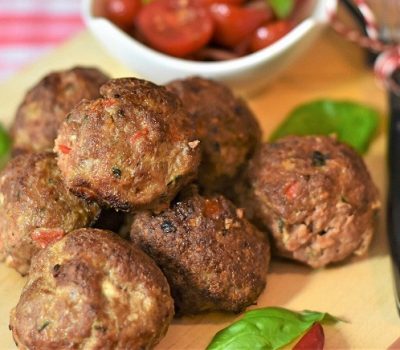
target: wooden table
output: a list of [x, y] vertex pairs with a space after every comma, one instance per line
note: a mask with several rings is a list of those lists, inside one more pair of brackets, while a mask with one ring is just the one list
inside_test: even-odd
[[[390, 260], [388, 253], [385, 225], [385, 214], [383, 210], [379, 228], [367, 257], [355, 259], [345, 264], [313, 272], [305, 267], [283, 262], [272, 262], [267, 288], [259, 299], [258, 306], [281, 306], [296, 310], [308, 309], [329, 312], [350, 321], [326, 328], [326, 349], [385, 349], [400, 336], [400, 319], [395, 308]], [[377, 85], [369, 68], [365, 66], [363, 53], [350, 44], [344, 42], [333, 33], [326, 33], [315, 45], [282, 76], [258, 95], [250, 98], [249, 102], [261, 122], [266, 138], [291, 109], [300, 103], [323, 97], [338, 99], [349, 99], [368, 104], [378, 109], [384, 117], [386, 110], [386, 95]], [[16, 108], [27, 88], [51, 70], [65, 68], [78, 64], [99, 66], [114, 77], [129, 76], [134, 74], [116, 62], [101, 49], [88, 32], [84, 32], [50, 55], [26, 69], [0, 87], [0, 118], [8, 126]], [[157, 349], [204, 349], [214, 334], [234, 320], [235, 316], [216, 313], [175, 320]], [[24, 281], [15, 271], [0, 265], [0, 323], [0, 350], [15, 349], [8, 326], [9, 310], [16, 304]], [[383, 204], [386, 185], [385, 152], [386, 139], [385, 132], [386, 119], [382, 116], [382, 128], [365, 159], [374, 179], [381, 191]]]

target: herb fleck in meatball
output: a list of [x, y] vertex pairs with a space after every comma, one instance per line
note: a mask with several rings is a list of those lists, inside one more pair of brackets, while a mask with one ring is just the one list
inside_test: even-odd
[[16, 342], [21, 349], [110, 349], [150, 349], [164, 336], [173, 316], [173, 302], [166, 279], [153, 261], [135, 246], [111, 232], [93, 229], [81, 229], [71, 232], [62, 239], [40, 251], [33, 259], [29, 277], [17, 306], [11, 312], [10, 327]]
[[46, 240], [46, 236], [60, 236], [75, 229], [88, 226], [95, 221], [100, 211], [98, 205], [94, 203], [87, 203], [70, 193], [63, 184], [54, 154], [50, 153], [26, 153], [15, 157], [0, 174], [0, 256], [10, 266], [14, 268], [22, 274], [27, 274], [31, 258], [40, 248], [33, 242], [32, 237], [40, 241]]
[[249, 305], [254, 304], [265, 286], [270, 256], [269, 244], [264, 234], [260, 232], [243, 217], [243, 211], [236, 208], [222, 196], [204, 197], [193, 194], [174, 204], [171, 208], [157, 215], [147, 212], [141, 212], [134, 216], [130, 239], [153, 258], [163, 271], [170, 284], [176, 310], [180, 314], [193, 314], [214, 310], [240, 312]]
[[271, 144], [264, 144], [250, 162], [244, 178], [244, 185], [240, 196], [241, 204], [254, 219], [270, 230], [278, 254], [307, 264], [315, 268], [322, 267], [330, 263], [341, 261], [353, 254], [360, 255], [366, 252], [373, 235], [375, 218], [380, 205], [377, 190], [362, 159], [354, 150], [330, 137], [318, 136], [299, 137], [290, 136]]
[[193, 122], [197, 138], [201, 141], [200, 145], [202, 152], [202, 160], [199, 170], [199, 183], [205, 189], [211, 191], [223, 191], [230, 187], [239, 171], [250, 157], [261, 140], [261, 132], [258, 122], [244, 100], [235, 97], [227, 87], [215, 81], [197, 77], [187, 78], [187, 79], [172, 81], [167, 85], [167, 89], [177, 94], [181, 99]]
[[109, 78], [100, 71], [94, 68], [76, 67], [71, 69], [48, 74], [29, 90], [17, 111], [15, 119], [11, 129], [11, 133], [13, 140], [13, 154], [29, 151], [44, 151], [53, 149], [55, 140], [59, 127], [71, 109], [79, 102], [83, 99], [91, 99], [99, 96], [99, 89]]
[[104, 205], [127, 211], [148, 208], [156, 210], [166, 207], [181, 187], [195, 178], [200, 158], [200, 151], [190, 125], [190, 121], [178, 98], [163, 88], [149, 82], [133, 78], [114, 79], [101, 87], [102, 98], [90, 101], [83, 101], [73, 110], [63, 124], [56, 142], [55, 149], [59, 155], [58, 164], [65, 179], [66, 184], [75, 194], [95, 200]]

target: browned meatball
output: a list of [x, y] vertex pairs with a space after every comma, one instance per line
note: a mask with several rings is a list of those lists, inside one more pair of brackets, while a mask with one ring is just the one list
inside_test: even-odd
[[43, 235], [61, 235], [74, 229], [88, 226], [95, 221], [100, 211], [98, 205], [94, 203], [87, 203], [71, 194], [65, 187], [61, 179], [59, 170], [56, 163], [55, 155], [51, 153], [28, 153], [14, 157], [0, 175], [0, 256], [10, 266], [14, 268], [22, 274], [27, 274], [32, 256], [40, 249], [32, 240], [32, 236], [44, 239]]
[[58, 129], [65, 117], [74, 106], [83, 99], [91, 99], [99, 96], [99, 89], [109, 78], [100, 71], [94, 68], [75, 67], [71, 69], [48, 74], [29, 90], [17, 111], [15, 119], [11, 129], [11, 133], [13, 140], [13, 154], [29, 151], [39, 151], [52, 150]]
[[263, 145], [250, 162], [245, 177], [245, 189], [241, 197], [241, 204], [252, 217], [270, 230], [279, 255], [285, 256], [307, 264], [315, 268], [322, 267], [330, 263], [340, 261], [353, 254], [360, 255], [366, 252], [372, 238], [376, 214], [380, 206], [377, 190], [361, 157], [349, 147], [340, 143], [333, 138], [321, 136], [297, 137], [293, 136], [284, 138], [275, 143]]
[[215, 310], [239, 312], [256, 301], [266, 284], [266, 278], [270, 257], [269, 245], [264, 234], [260, 232], [243, 217], [243, 211], [236, 208], [222, 196], [204, 197], [195, 194], [174, 204], [171, 208], [157, 215], [145, 211], [135, 215], [131, 231], [131, 239], [153, 258], [163, 271], [169, 281], [177, 313], [182, 314], [192, 314]]
[[235, 97], [227, 87], [215, 81], [197, 77], [193, 77], [182, 80], [171, 81], [166, 88], [179, 96], [193, 120], [197, 138], [201, 141], [202, 161], [199, 170], [199, 182], [204, 189], [211, 191], [223, 191], [231, 186], [239, 171], [250, 157], [261, 140], [261, 132], [258, 122], [244, 100]]
[[102, 98], [91, 101], [83, 101], [72, 111], [61, 127], [55, 148], [59, 155], [58, 164], [65, 179], [67, 187], [76, 194], [97, 201], [102, 204], [126, 211], [147, 208], [157, 209], [164, 208], [182, 186], [189, 182], [195, 177], [200, 158], [200, 151], [190, 125], [190, 121], [178, 98], [163, 88], [149, 82], [133, 78], [114, 79], [101, 87]]
[[164, 336], [173, 316], [173, 302], [166, 279], [153, 261], [141, 251], [112, 232], [93, 229], [81, 229], [72, 232], [59, 241], [42, 250], [33, 258], [29, 277], [17, 306], [11, 312], [10, 326], [15, 341], [21, 349], [105, 349], [150, 349]]

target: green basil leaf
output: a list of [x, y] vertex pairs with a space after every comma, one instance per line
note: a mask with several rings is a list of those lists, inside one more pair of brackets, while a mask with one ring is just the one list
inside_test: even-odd
[[0, 123], [0, 168], [4, 167], [9, 158], [11, 146], [11, 140], [7, 132], [2, 126]]
[[270, 141], [274, 141], [284, 136], [291, 135], [323, 135], [336, 134], [339, 141], [346, 143], [361, 153], [365, 153], [376, 132], [379, 122], [379, 115], [376, 110], [358, 103], [347, 101], [319, 100], [299, 106], [293, 110], [285, 120], [270, 137]]
[[294, 1], [292, 0], [267, 0], [268, 4], [269, 4], [276, 15], [281, 19], [288, 17], [292, 12], [294, 7]]
[[295, 312], [283, 308], [275, 307], [267, 307], [246, 312], [242, 318], [216, 334], [207, 348], [207, 350], [273, 350], [282, 348], [293, 341], [310, 328], [315, 322], [326, 323], [334, 323], [340, 320], [327, 313], [311, 311]]

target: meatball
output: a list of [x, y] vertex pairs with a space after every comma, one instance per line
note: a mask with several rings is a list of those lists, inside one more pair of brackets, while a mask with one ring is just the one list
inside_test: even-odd
[[52, 150], [58, 129], [65, 117], [74, 106], [83, 99], [91, 99], [99, 96], [99, 87], [109, 79], [105, 74], [94, 68], [76, 67], [72, 69], [50, 73], [29, 90], [17, 111], [15, 119], [11, 129], [11, 133], [13, 140], [13, 154], [30, 151], [41, 151]]
[[269, 245], [265, 235], [260, 232], [243, 217], [243, 211], [234, 207], [229, 201], [222, 196], [202, 197], [196, 193], [174, 204], [171, 208], [157, 215], [146, 212], [137, 213], [134, 217], [131, 232], [131, 240], [152, 257], [163, 271], [171, 287], [171, 292], [175, 302], [175, 311], [180, 314], [195, 314], [212, 310], [239, 312], [248, 306], [254, 304], [266, 285], [266, 278], [270, 257]]
[[243, 99], [235, 97], [227, 87], [215, 81], [197, 77], [193, 77], [182, 80], [171, 81], [166, 88], [177, 94], [181, 99], [184, 106], [192, 118], [197, 138], [201, 141], [202, 161], [199, 170], [199, 183], [205, 189], [211, 192], [215, 191], [224, 192], [232, 185], [237, 174], [253, 153], [261, 140], [261, 130], [255, 117]]
[[95, 221], [100, 211], [98, 205], [94, 203], [88, 203], [76, 197], [67, 190], [61, 179], [54, 154], [45, 152], [36, 154], [32, 153], [22, 154], [14, 158], [0, 174], [0, 256], [9, 265], [24, 275], [28, 272], [29, 267], [32, 256], [40, 249], [33, 241], [32, 237], [41, 241], [46, 240], [46, 236], [58, 236], [78, 228], [89, 226]]
[[173, 316], [173, 303], [167, 281], [158, 267], [150, 258], [137, 248], [112, 232], [94, 229], [78, 229], [42, 250], [33, 258], [29, 277], [17, 306], [11, 311], [10, 326], [15, 341], [21, 349], [150, 349], [164, 336]]
[[375, 218], [380, 205], [377, 190], [362, 159], [354, 150], [331, 137], [319, 136], [309, 136], [305, 137], [289, 136], [271, 144], [264, 144], [250, 162], [246, 172], [239, 201], [246, 209], [250, 216], [270, 231], [278, 254], [302, 262], [314, 268], [322, 267], [330, 263], [341, 261], [353, 254], [360, 255], [366, 252], [373, 235]]
[[181, 187], [195, 178], [200, 158], [199, 142], [194, 138], [189, 119], [178, 98], [161, 87], [146, 81], [133, 78], [114, 79], [102, 86], [100, 92], [103, 97], [92, 101], [83, 101], [75, 107], [63, 124], [56, 142], [55, 149], [59, 154], [58, 163], [68, 188], [77, 195], [97, 201], [103, 205], [126, 211], [150, 208], [156, 210], [167, 207], [170, 201], [174, 197]]

